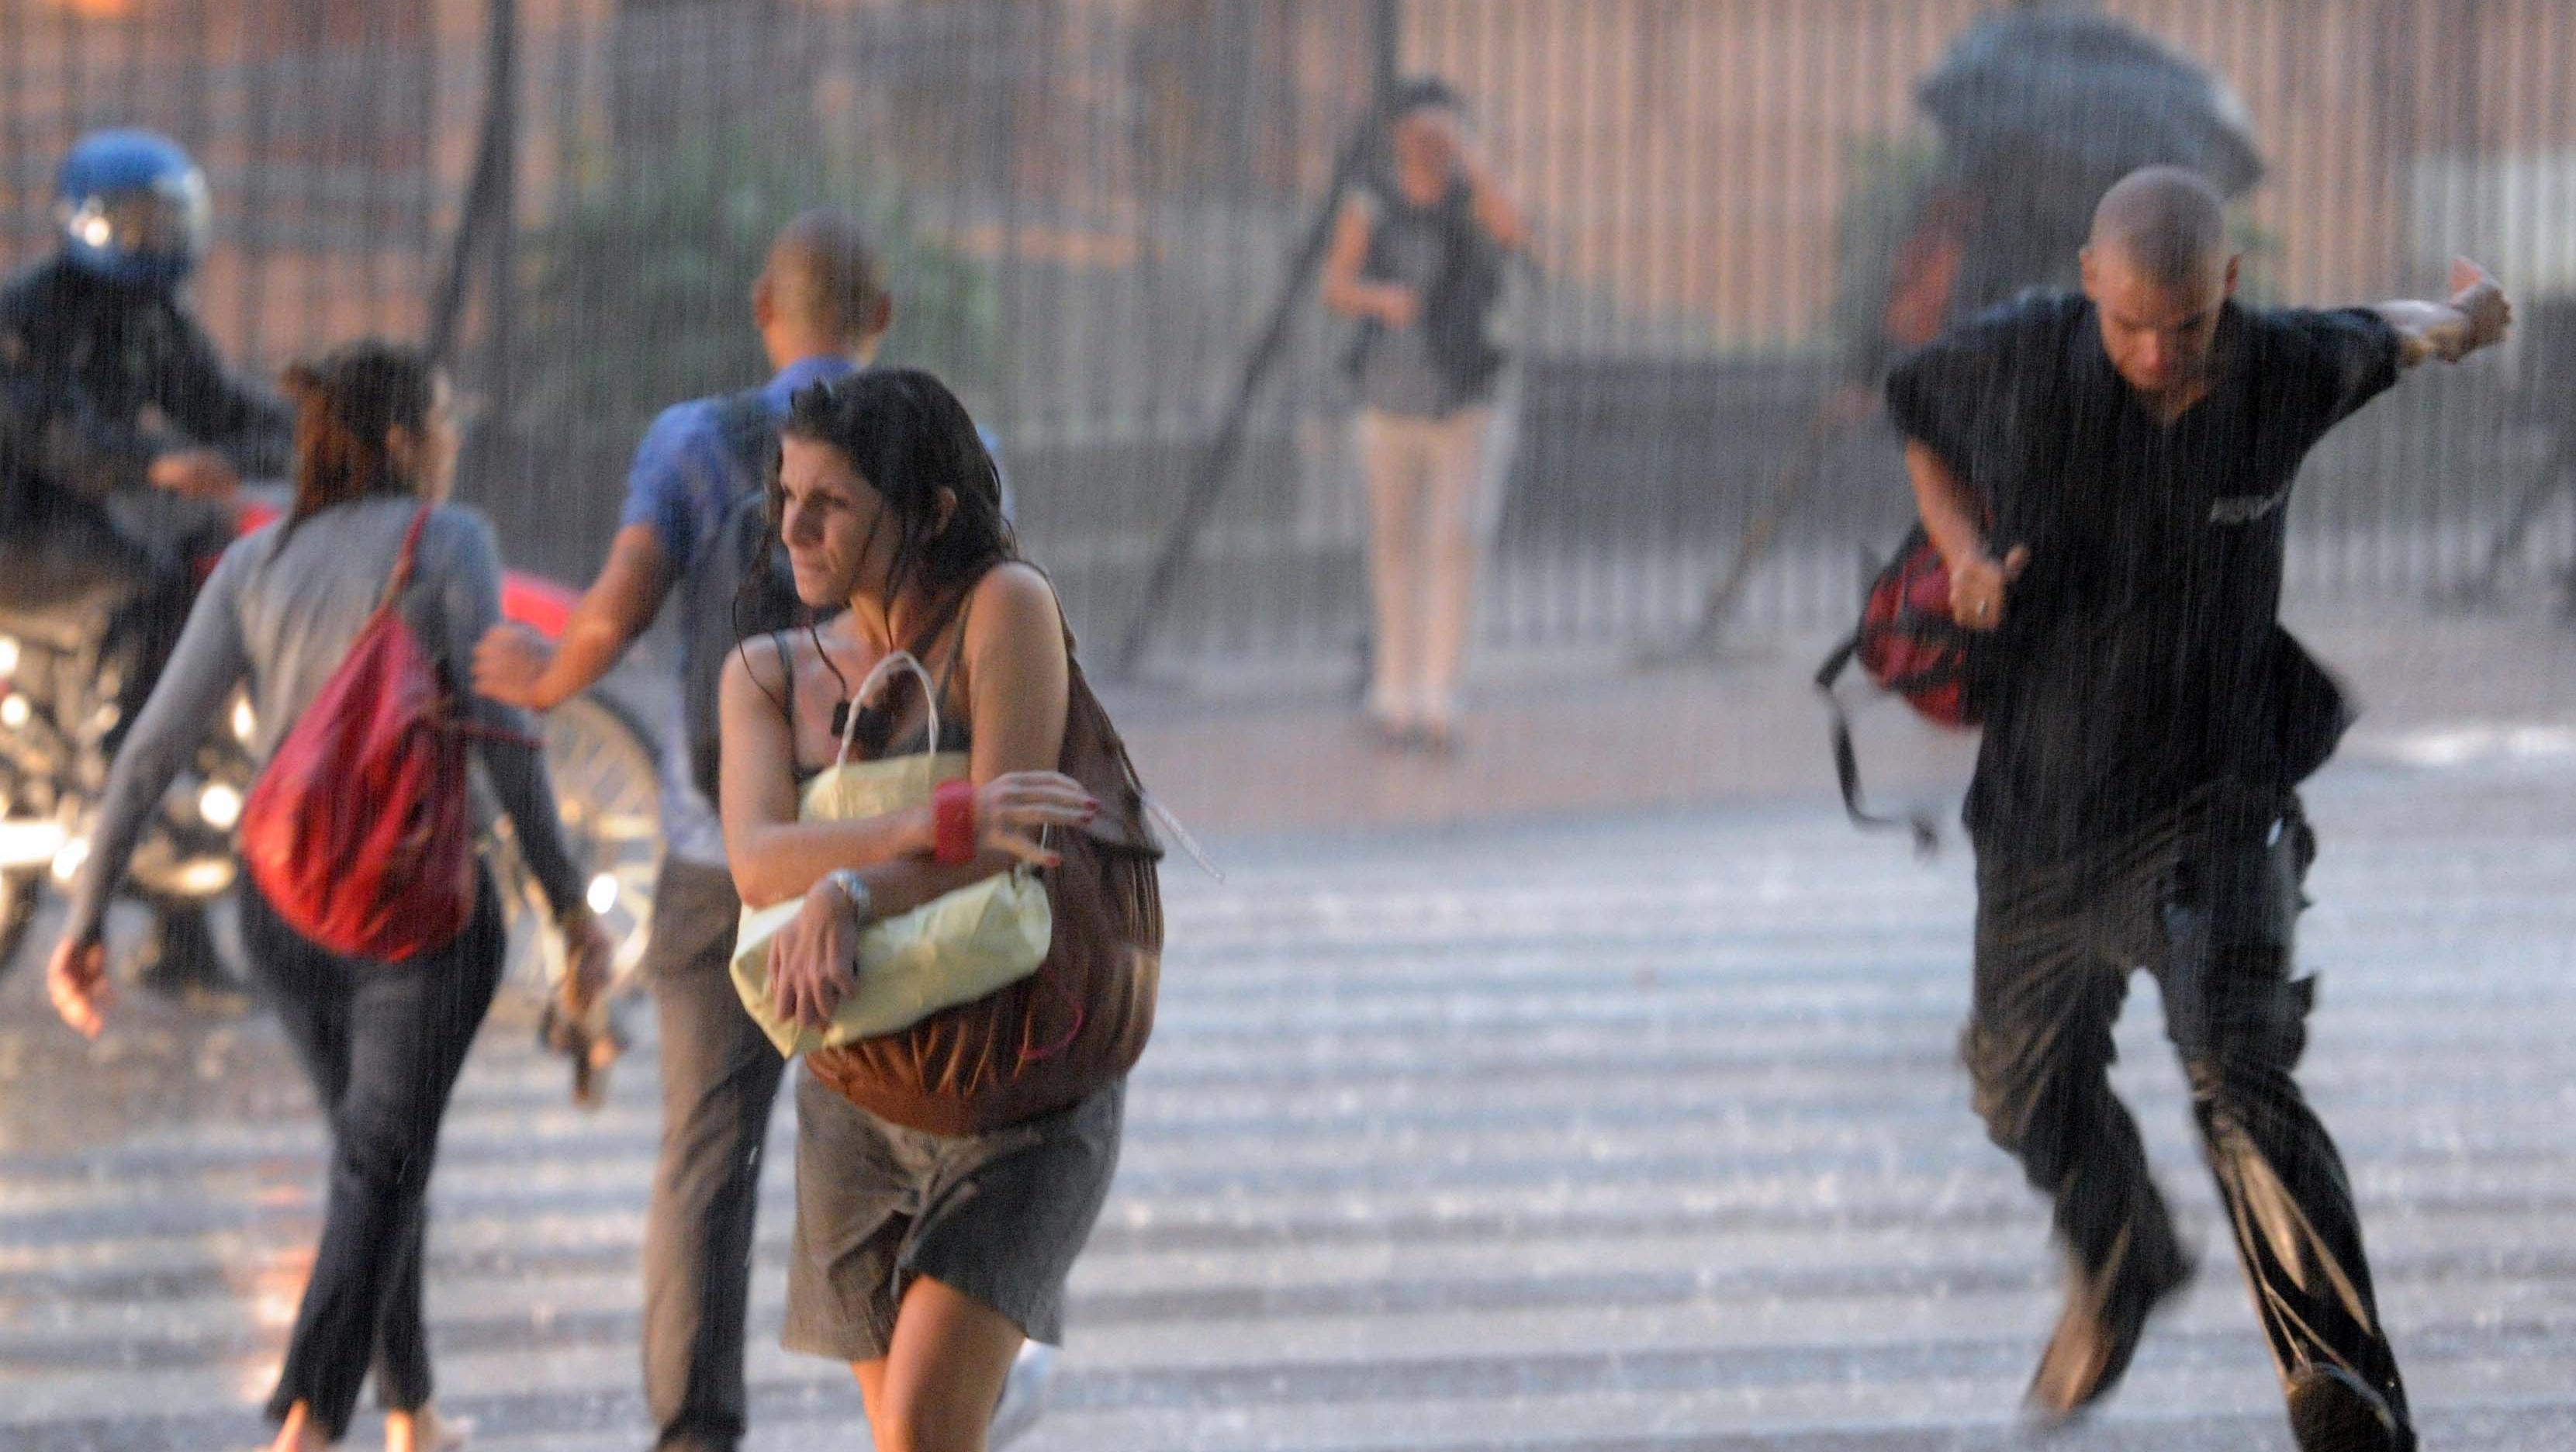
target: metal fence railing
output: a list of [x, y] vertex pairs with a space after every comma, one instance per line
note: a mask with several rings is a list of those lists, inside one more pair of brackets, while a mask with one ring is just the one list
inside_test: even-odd
[[[428, 330], [453, 260], [480, 141], [506, 125], [505, 227], [464, 252], [461, 369], [487, 407], [471, 486], [519, 558], [570, 575], [594, 561], [612, 524], [626, 456], [654, 407], [758, 375], [743, 297], [770, 229], [818, 198], [865, 208], [888, 242], [903, 313], [891, 350], [946, 371], [1004, 440], [1028, 539], [1093, 637], [1135, 627], [1159, 558], [1177, 562], [1143, 639], [1173, 662], [1345, 650], [1362, 632], [1361, 526], [1336, 325], [1293, 268], [1381, 73], [1441, 72], [1469, 97], [1485, 147], [1536, 220], [1535, 266], [1512, 300], [1517, 438], [1484, 624], [1493, 645], [1647, 643], [1684, 632], [1801, 448], [1813, 406], [1835, 380], [1870, 209], [1927, 132], [1914, 86], [1987, 6], [1953, 0], [465, 0], [411, 7], [352, 0], [0, 0], [0, 261], [44, 247], [47, 170], [80, 127], [135, 120], [172, 130], [209, 162], [221, 234], [202, 292], [218, 335], [256, 366], [351, 332]], [[2435, 288], [2453, 250], [2489, 260], [2524, 299], [2525, 345], [2501, 364], [2410, 384], [2324, 450], [2296, 507], [2293, 589], [2333, 597], [2451, 590], [2480, 576], [2576, 402], [2562, 296], [2576, 295], [2576, 12], [2555, 0], [2123, 0], [2102, 7], [2208, 66], [2240, 97], [2269, 171], [2241, 207], [2252, 290], [2283, 302], [2358, 300]], [[1737, 629], [1807, 628], [1848, 611], [1860, 545], [1886, 543], [1905, 512], [1892, 441], [1863, 428], [1813, 457], [1736, 604]], [[2576, 523], [2543, 511], [2531, 551], [2576, 552]], [[1194, 494], [1206, 503], [1180, 549], [1174, 519]], [[511, 81], [498, 107], [484, 91], [499, 54]], [[1239, 450], [1219, 473], [1208, 450], [1227, 431]]]

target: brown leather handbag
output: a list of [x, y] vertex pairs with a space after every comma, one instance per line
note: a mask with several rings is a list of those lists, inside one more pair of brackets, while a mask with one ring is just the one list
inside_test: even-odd
[[1164, 936], [1157, 867], [1163, 852], [1150, 828], [1141, 784], [1120, 737], [1072, 656], [1068, 637], [1069, 687], [1065, 736], [1058, 767], [1102, 804], [1098, 816], [1084, 829], [1055, 831], [1050, 839], [1063, 861], [1043, 874], [1053, 923], [1049, 953], [1037, 972], [987, 997], [938, 1012], [897, 1033], [816, 1051], [806, 1056], [810, 1073], [854, 1103], [897, 1124], [944, 1136], [989, 1132], [1069, 1107], [1113, 1083], [1138, 1061], [1152, 1029]]

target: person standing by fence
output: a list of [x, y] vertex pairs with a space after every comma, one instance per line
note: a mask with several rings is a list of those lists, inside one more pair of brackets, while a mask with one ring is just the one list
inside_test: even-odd
[[2033, 1413], [2053, 1423], [2080, 1415], [2117, 1385], [2151, 1313], [2189, 1278], [2192, 1261], [2152, 1180], [2137, 1127], [2108, 1084], [2113, 1028], [2133, 967], [2155, 974], [2204, 1145], [2304, 1452], [2410, 1452], [2415, 1444], [2396, 1361], [2372, 1291], [2353, 1194], [2334, 1143], [2294, 1082], [2316, 980], [2293, 977], [2292, 933], [2314, 844], [2294, 787], [2330, 755], [2348, 717], [2337, 687], [2278, 624], [2289, 490], [2304, 455], [2332, 427], [2429, 357], [2454, 361], [2503, 337], [2511, 314], [2498, 284], [2470, 263], [2455, 264], [2451, 299], [2324, 311], [2240, 308], [2219, 197], [2196, 173], [2156, 166], [2131, 174], [2102, 197], [2082, 259], [2083, 296], [2042, 294], [1983, 315], [1899, 364], [1887, 387], [1925, 529], [1948, 566], [1955, 622], [1992, 642], [1991, 698], [1965, 816], [1978, 859], [1973, 1006], [1961, 1049], [1988, 1132], [2048, 1197], [2070, 1266], [2066, 1308], [2028, 1391]]
[[1492, 502], [1503, 467], [1495, 453], [1508, 430], [1493, 402], [1505, 358], [1489, 334], [1503, 286], [1506, 256], [1524, 246], [1528, 234], [1520, 210], [1471, 139], [1456, 91], [1437, 78], [1417, 78], [1398, 85], [1383, 113], [1390, 165], [1344, 199], [1322, 275], [1320, 297], [1327, 309], [1362, 322], [1350, 362], [1360, 395], [1353, 436], [1369, 494], [1369, 579], [1375, 626], [1367, 719], [1387, 742], [1447, 749], [1455, 743], [1459, 681], [1470, 640]]

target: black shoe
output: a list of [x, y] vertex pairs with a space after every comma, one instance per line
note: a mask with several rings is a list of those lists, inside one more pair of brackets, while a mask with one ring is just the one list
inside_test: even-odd
[[2288, 1417], [2300, 1452], [2415, 1452], [2418, 1443], [2412, 1430], [2381, 1395], [2344, 1367], [2309, 1365], [2292, 1375], [2287, 1394]]
[[2026, 1393], [2024, 1406], [2043, 1430], [2063, 1427], [2075, 1421], [2116, 1387], [2134, 1356], [2147, 1321], [2155, 1311], [2188, 1283], [2194, 1272], [2193, 1258], [2167, 1232], [2155, 1257], [2146, 1264], [2127, 1265], [2128, 1240], [2113, 1255], [2111, 1273], [2098, 1279], [2072, 1273], [2067, 1303]]

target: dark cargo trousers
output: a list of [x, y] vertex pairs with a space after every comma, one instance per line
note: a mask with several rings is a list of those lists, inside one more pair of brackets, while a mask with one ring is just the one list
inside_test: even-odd
[[786, 1062], [742, 1007], [728, 971], [741, 907], [726, 869], [671, 860], [658, 880], [647, 975], [657, 1004], [663, 1108], [660, 1148], [648, 1209], [645, 1238], [644, 1383], [658, 1448], [732, 1452], [746, 1431], [745, 1340], [750, 1269], [763, 1144]]
[[2292, 938], [2314, 841], [2292, 793], [2226, 786], [2076, 862], [2013, 863], [1981, 851], [1972, 1019], [1962, 1041], [1978, 1110], [1995, 1142], [2018, 1158], [2032, 1185], [2053, 1200], [2055, 1227], [2075, 1270], [2108, 1308], [2151, 1291], [2181, 1254], [2167, 1208], [2154, 1186], [2136, 1124], [2108, 1086], [2114, 1026], [2134, 968], [2154, 974], [2191, 1093], [2198, 1129], [2278, 1371], [2285, 1380], [2304, 1366], [2341, 1366], [2381, 1392], [2401, 1418], [2406, 1408], [2396, 1363], [2378, 1315], [2350, 1187], [2336, 1147], [2291, 1077], [2304, 1045], [2315, 980], [2292, 978]]

